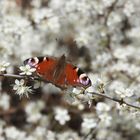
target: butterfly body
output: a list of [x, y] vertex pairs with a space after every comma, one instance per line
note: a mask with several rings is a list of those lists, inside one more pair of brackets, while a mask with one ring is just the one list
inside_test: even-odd
[[66, 59], [64, 55], [63, 54], [60, 58], [46, 57], [38, 57], [30, 58], [24, 61], [24, 64], [27, 65], [27, 64], [31, 66], [32, 67], [36, 68], [36, 73], [40, 76], [45, 80], [63, 89], [65, 89], [70, 86], [75, 87], [79, 87], [86, 88], [90, 86], [91, 86], [91, 81], [88, 77], [83, 71], [72, 64], [66, 61]]

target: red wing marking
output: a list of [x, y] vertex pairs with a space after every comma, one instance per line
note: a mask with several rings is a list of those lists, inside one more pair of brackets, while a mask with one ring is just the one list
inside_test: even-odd
[[24, 64], [27, 64], [31, 66], [31, 67], [35, 67], [36, 69], [37, 74], [41, 76], [42, 78], [51, 83], [61, 88], [67, 88], [68, 86], [72, 86], [76, 87], [77, 86], [85, 88], [89, 87], [91, 84], [91, 82], [87, 75], [80, 69], [79, 69], [73, 65], [67, 62], [66, 63], [65, 56], [63, 55], [58, 59], [50, 57], [37, 57], [28, 59], [24, 61]]

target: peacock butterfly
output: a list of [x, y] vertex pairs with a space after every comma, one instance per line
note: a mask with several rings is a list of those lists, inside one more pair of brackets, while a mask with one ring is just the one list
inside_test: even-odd
[[34, 68], [36, 68], [36, 73], [45, 80], [49, 82], [62, 89], [65, 89], [69, 87], [69, 86], [76, 87], [80, 87], [85, 89], [91, 86], [91, 81], [89, 77], [79, 68], [78, 68], [72, 64], [70, 62], [66, 61], [65, 55], [63, 55], [59, 58], [49, 57], [37, 57], [26, 59], [24, 62], [25, 65], [29, 65]]

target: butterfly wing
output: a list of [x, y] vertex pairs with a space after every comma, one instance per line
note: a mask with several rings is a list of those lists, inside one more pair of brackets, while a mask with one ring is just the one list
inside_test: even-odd
[[45, 60], [44, 60], [40, 63], [37, 65], [36, 70], [39, 75], [43, 77], [42, 78], [50, 82], [59, 87], [64, 88], [65, 86], [65, 67], [66, 63], [65, 62], [65, 57], [64, 55], [60, 57], [60, 59], [50, 58], [50, 57]]
[[65, 70], [66, 77], [67, 83], [67, 85], [70, 85], [74, 87], [81, 87], [86, 88], [90, 86], [91, 86], [91, 81], [87, 75], [80, 69], [73, 65], [69, 63], [67, 63]]
[[37, 57], [28, 59], [24, 61], [24, 64], [27, 64], [31, 66], [31, 67], [35, 67], [36, 69], [37, 74], [43, 78], [45, 80], [63, 89], [67, 88], [68, 86], [81, 87], [86, 88], [90, 86], [91, 84], [91, 82], [87, 75], [80, 69], [71, 64], [67, 62], [66, 63], [65, 56], [63, 55], [58, 59], [50, 57]]
[[36, 68], [36, 73], [45, 80], [61, 88], [64, 88], [65, 86], [65, 69], [64, 71], [66, 63], [65, 62], [65, 57], [64, 55], [62, 56], [58, 59], [57, 59], [53, 57], [38, 57], [30, 58], [24, 61], [25, 66], [27, 64], [31, 66], [32, 67]]
[[48, 81], [54, 82], [53, 81], [53, 77], [52, 77], [54, 72], [54, 68], [56, 65], [56, 63], [54, 59], [50, 58], [47, 57], [45, 61], [44, 59], [43, 61], [38, 63], [36, 67], [36, 72], [44, 79]]

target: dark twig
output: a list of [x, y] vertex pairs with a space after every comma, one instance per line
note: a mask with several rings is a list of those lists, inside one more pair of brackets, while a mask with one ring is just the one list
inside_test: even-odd
[[43, 81], [47, 82], [47, 81], [39, 77], [29, 76], [25, 76], [13, 74], [0, 74], [0, 77], [15, 78], [20, 79], [24, 79], [37, 80]]
[[118, 99], [113, 97], [108, 96], [105, 94], [103, 94], [95, 92], [87, 92], [93, 94], [93, 96], [96, 95], [101, 97], [106, 98], [113, 101], [117, 102], [122, 105], [122, 104], [126, 104], [128, 106], [135, 108], [140, 109], [140, 107], [138, 106], [133, 105], [127, 102], [122, 99]]
[[23, 79], [27, 77], [19, 75], [13, 74], [0, 74], [1, 77], [6, 77], [13, 78], [22, 79], [23, 77]]
[[[103, 94], [95, 92], [87, 92], [93, 94], [94, 97], [94, 95], [109, 99], [110, 100], [117, 102], [122, 105], [122, 104], [126, 104], [128, 106], [138, 109], [140, 109], [140, 107], [138, 106], [133, 105], [127, 102], [122, 99], [118, 99], [113, 97], [108, 96], [105, 94]], [[30, 76], [30, 77], [13, 74], [0, 74], [1, 77], [5, 77], [9, 78], [7, 77], [11, 78], [24, 79], [37, 80], [44, 81], [46, 81], [38, 77], [34, 77]]]

